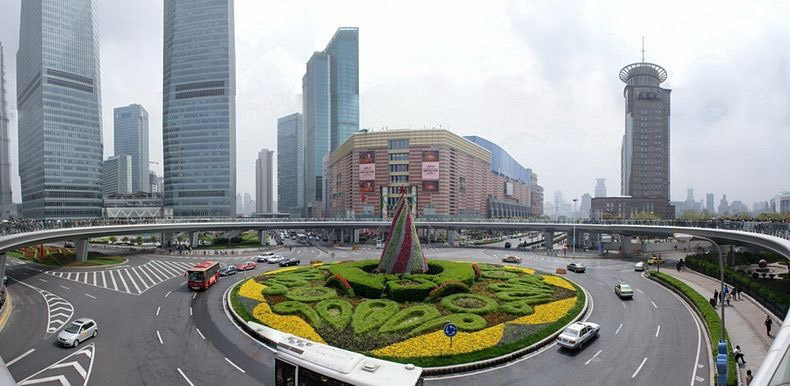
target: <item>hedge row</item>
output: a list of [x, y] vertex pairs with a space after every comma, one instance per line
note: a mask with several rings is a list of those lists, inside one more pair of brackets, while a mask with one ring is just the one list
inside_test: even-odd
[[[486, 314], [496, 311], [498, 304], [496, 300], [486, 296], [468, 293], [458, 293], [441, 298], [440, 304], [449, 311], [456, 313]], [[481, 304], [477, 307], [473, 307], [463, 303], [466, 302], [473, 302]]]
[[350, 323], [353, 312], [353, 306], [347, 301], [339, 299], [328, 299], [317, 303], [315, 309], [319, 316], [329, 324], [332, 328], [340, 330], [346, 327]]
[[441, 298], [445, 296], [458, 293], [469, 293], [471, 289], [467, 285], [461, 282], [455, 281], [448, 281], [437, 287], [431, 291], [425, 299], [426, 302], [434, 302]]
[[[717, 353], [718, 336], [721, 330], [721, 321], [715, 310], [705, 298], [686, 284], [666, 274], [653, 271], [651, 271], [650, 275], [661, 281], [674, 287], [680, 291], [690, 299], [701, 312], [705, 321], [711, 341], [712, 347], [712, 354], [715, 359]], [[733, 355], [729, 355], [732, 351], [731, 342], [725, 330], [725, 338], [728, 342], [728, 372], [727, 377], [728, 381], [728, 385], [737, 385], [736, 365]]]
[[459, 314], [451, 314], [427, 321], [410, 332], [408, 336], [414, 336], [440, 329], [441, 328], [448, 323], [452, 323], [457, 327], [459, 331], [471, 332], [480, 330], [488, 326], [485, 319], [479, 315], [468, 313], [461, 313]]
[[419, 326], [424, 323], [441, 316], [438, 310], [433, 305], [416, 305], [402, 310], [383, 324], [379, 330], [382, 333], [398, 333], [407, 332]]
[[317, 312], [308, 305], [301, 302], [289, 300], [289, 301], [280, 302], [272, 307], [272, 309], [275, 313], [289, 315], [297, 315], [301, 316], [308, 321], [309, 324], [316, 328], [322, 328], [323, 324]]
[[367, 300], [359, 304], [354, 311], [352, 318], [352, 328], [355, 334], [360, 335], [378, 328], [398, 312], [399, 308], [398, 303], [391, 300], [381, 299]]
[[337, 294], [334, 288], [324, 287], [301, 287], [297, 288], [294, 288], [288, 291], [285, 296], [291, 300], [301, 302], [317, 302], [328, 299], [336, 298]]
[[[340, 264], [334, 264], [329, 267], [329, 272], [333, 275], [342, 275], [350, 284], [356, 294], [363, 297], [373, 299], [382, 297], [386, 290], [388, 281], [404, 279], [422, 279], [429, 280], [438, 285], [451, 281], [459, 281], [471, 287], [475, 279], [475, 273], [470, 264], [439, 260], [429, 262], [429, 274], [416, 274], [399, 276], [395, 275], [373, 274], [369, 272], [377, 266], [377, 260], [364, 260]], [[409, 293], [409, 297], [415, 296]]]
[[437, 287], [437, 284], [432, 281], [425, 279], [416, 278], [412, 279], [406, 279], [387, 281], [387, 291], [389, 299], [399, 302], [412, 302], [424, 300], [433, 289]]

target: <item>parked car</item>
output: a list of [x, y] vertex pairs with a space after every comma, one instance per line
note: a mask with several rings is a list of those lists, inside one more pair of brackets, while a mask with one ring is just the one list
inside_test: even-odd
[[629, 284], [620, 282], [614, 285], [614, 293], [618, 296], [622, 298], [632, 298], [633, 296], [633, 290], [630, 286]]
[[231, 265], [226, 265], [228, 266], [223, 266], [219, 271], [220, 276], [227, 276], [231, 275], [236, 274], [237, 271], [235, 267]]
[[268, 259], [273, 256], [274, 256], [274, 253], [272, 252], [263, 252], [263, 253], [257, 256], [256, 257], [256, 261], [259, 262], [268, 262]]
[[635, 271], [644, 271], [645, 269], [645, 263], [642, 261], [638, 262], [637, 262], [634, 267]]
[[571, 349], [583, 348], [584, 344], [599, 334], [600, 327], [598, 324], [587, 322], [576, 322], [564, 330], [557, 338], [557, 343], [561, 346]]
[[583, 264], [574, 262], [571, 263], [567, 265], [567, 270], [579, 273], [585, 272], [586, 268]]
[[648, 259], [647, 263], [650, 265], [659, 264], [663, 264], [665, 261], [661, 258], [657, 256], [652, 256]]
[[294, 258], [287, 258], [289, 259], [284, 259], [279, 262], [279, 266], [283, 267], [285, 266], [300, 265], [300, 261], [298, 259]]
[[513, 263], [520, 264], [522, 260], [520, 257], [512, 256], [507, 256], [501, 261], [508, 263]]
[[59, 333], [57, 341], [60, 345], [70, 347], [77, 347], [82, 342], [92, 337], [96, 337], [98, 333], [97, 323], [93, 320], [88, 318], [81, 318], [71, 322]]
[[256, 263], [251, 261], [249, 262], [245, 262], [239, 263], [235, 265], [236, 270], [242, 271], [245, 270], [250, 270], [255, 269], [257, 265], [256, 264]]

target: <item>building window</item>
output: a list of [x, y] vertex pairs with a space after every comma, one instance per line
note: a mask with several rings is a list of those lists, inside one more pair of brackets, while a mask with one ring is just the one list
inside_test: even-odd
[[392, 150], [399, 149], [408, 149], [409, 147], [409, 140], [407, 139], [391, 139], [393, 140], [388, 140], [388, 149]]
[[389, 160], [392, 161], [399, 161], [408, 160], [409, 158], [409, 154], [408, 152], [406, 153], [390, 153], [389, 156]]
[[409, 176], [407, 175], [393, 175], [395, 176], [390, 176], [389, 179], [390, 183], [408, 183], [409, 181]]
[[392, 172], [408, 172], [409, 170], [409, 165], [407, 164], [392, 164], [394, 165], [389, 165], [389, 171]]
[[465, 193], [466, 191], [466, 177], [459, 177], [459, 192], [461, 193]]

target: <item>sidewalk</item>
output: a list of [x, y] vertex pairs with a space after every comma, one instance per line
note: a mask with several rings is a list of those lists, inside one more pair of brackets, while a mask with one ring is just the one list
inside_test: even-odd
[[[734, 350], [736, 344], [740, 346], [745, 355], [746, 365], [740, 365], [740, 374], [744, 382], [747, 369], [755, 374], [771, 345], [773, 338], [781, 325], [782, 321], [771, 315], [774, 322], [772, 330], [772, 337], [767, 337], [764, 323], [767, 313], [743, 295], [742, 300], [731, 300], [730, 306], [725, 306], [725, 320], [727, 332], [731, 340], [731, 344]], [[662, 269], [661, 272], [672, 276], [682, 281], [708, 299], [713, 298], [713, 290], [720, 290], [720, 282], [686, 268], [679, 272], [675, 269]], [[711, 336], [712, 340], [717, 341], [719, 336]], [[718, 314], [720, 310], [720, 304], [716, 309]]]

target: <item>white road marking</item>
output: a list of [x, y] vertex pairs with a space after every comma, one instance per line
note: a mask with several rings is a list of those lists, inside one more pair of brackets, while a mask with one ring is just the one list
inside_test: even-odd
[[160, 308], [162, 307], [157, 307], [156, 316], [158, 316], [160, 311]]
[[605, 284], [603, 282], [599, 281], [597, 281], [597, 283], [603, 286], [605, 286]]
[[658, 324], [657, 329], [655, 335], [655, 337], [658, 337], [660, 332], [661, 326], [659, 325]]
[[96, 286], [97, 286], [97, 273], [95, 270], [93, 273], [93, 285]]
[[192, 299], [194, 299], [196, 297], [197, 293], [196, 291], [195, 293], [193, 293]]
[[160, 334], [159, 330], [156, 331], [158, 339], [161, 345], [162, 343], [163, 345], [163, 341]]
[[234, 367], [238, 370], [243, 373], [247, 373], [246, 372], [234, 363], [231, 361], [226, 357], [225, 360]]
[[637, 289], [637, 291], [643, 294], [645, 293], [640, 289]]
[[622, 305], [625, 310], [626, 306], [625, 302], [621, 302]]
[[656, 304], [651, 300], [651, 305], [652, 303], [653, 307], [657, 309], [658, 308]]
[[189, 309], [189, 313], [191, 317], [193, 315], [192, 311], [192, 307], [190, 305]]
[[205, 337], [200, 330], [196, 328], [197, 333], [200, 335], [203, 340], [205, 340]]
[[167, 298], [172, 292], [173, 291], [169, 291], [165, 294], [165, 298]]
[[94, 296], [86, 293], [84, 293], [84, 295], [93, 299], [97, 299], [98, 298]]
[[13, 365], [13, 364], [30, 354], [34, 352], [37, 349], [31, 349], [26, 352], [22, 354], [10, 361], [6, 363], [6, 367]]
[[[137, 281], [135, 281], [131, 274], [130, 274], [128, 269], [125, 269], [124, 271], [129, 278], [131, 283], [133, 284], [138, 294], [142, 293], [142, 292], [137, 284]], [[137, 272], [134, 270], [133, 268], [133, 272]]]
[[113, 271], [109, 271], [110, 273], [111, 278], [114, 289], [114, 290], [118, 291], [119, 290], [117, 284], [116, 280], [113, 274]]
[[71, 288], [61, 285], [59, 286], [64, 289], [68, 290]]
[[101, 271], [102, 277], [103, 286], [109, 288], [107, 285], [106, 274], [105, 276], [105, 271]]
[[618, 334], [623, 325], [621, 322], [617, 329], [615, 333], [615, 335]]
[[43, 282], [47, 282], [47, 280], [39, 278], [37, 279]]
[[636, 377], [640, 370], [641, 370], [647, 359], [647, 357], [645, 357], [642, 361], [641, 363], [632, 376], [632, 379]]
[[194, 385], [190, 380], [184, 373], [180, 368], [177, 368], [177, 370], [180, 374], [186, 381], [190, 386], [194, 386]]
[[592, 357], [585, 362], [585, 365], [587, 365], [594, 359], [602, 352], [602, 350], [598, 350]]
[[[133, 271], [139, 280], [141, 285], [142, 284], [145, 288], [144, 287], [143, 291], [139, 291], [139, 287], [138, 289], [139, 293], [141, 293], [151, 287], [145, 283], [145, 281], [139, 273], [138, 271], [139, 271], [138, 267], [137, 267], [133, 269]], [[137, 288], [137, 286], [135, 283], [135, 287]]]

